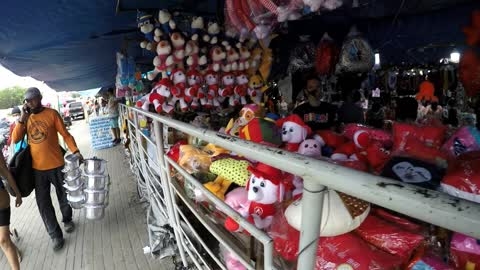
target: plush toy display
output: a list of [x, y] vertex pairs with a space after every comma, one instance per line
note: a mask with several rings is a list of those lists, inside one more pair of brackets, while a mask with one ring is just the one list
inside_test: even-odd
[[145, 35], [146, 41], [141, 42], [140, 44], [141, 48], [146, 49], [150, 51], [155, 50], [156, 41], [155, 38], [155, 28], [153, 18], [153, 16], [144, 12], [140, 11], [138, 11], [137, 16], [137, 22], [141, 32]]
[[238, 160], [231, 158], [226, 158], [213, 161], [210, 167], [210, 172], [222, 177], [240, 186], [246, 186], [251, 174], [248, 170], [248, 166], [250, 166], [249, 162], [245, 160]]
[[164, 73], [166, 75], [166, 71], [171, 67], [174, 62], [172, 57], [171, 54], [172, 51], [170, 43], [167, 41], [163, 40], [158, 43], [156, 48], [157, 56], [154, 58], [153, 63], [155, 67], [155, 69], [148, 74], [148, 79], [150, 80], [154, 80], [156, 76], [160, 73]]
[[166, 35], [170, 35], [172, 32], [172, 31], [176, 29], [176, 24], [172, 18], [172, 15], [166, 10], [160, 10], [159, 12], [158, 19], [163, 31]]
[[252, 174], [248, 183], [247, 182], [248, 198], [251, 201], [249, 209], [249, 213], [253, 219], [255, 226], [261, 229], [264, 229], [270, 226], [275, 212], [275, 205], [283, 200], [284, 188], [281, 180], [282, 180], [283, 175], [281, 171], [268, 165], [261, 163], [257, 163], [257, 165], [253, 167], [249, 167], [249, 170]]
[[226, 128], [226, 132], [228, 135], [235, 136], [239, 136], [240, 129], [245, 126], [252, 120], [255, 118], [263, 118], [265, 115], [263, 108], [261, 106], [254, 104], [249, 104], [244, 106], [241, 110], [239, 114], [239, 118], [235, 120], [233, 119], [230, 120]]
[[245, 47], [240, 45], [239, 52], [238, 71], [244, 71], [248, 69], [249, 69], [249, 61], [251, 54], [249, 50]]
[[173, 55], [173, 61], [177, 67], [183, 68], [183, 63], [185, 55], [185, 40], [181, 33], [179, 32], [176, 32], [172, 33], [170, 38], [173, 48], [172, 57]]
[[248, 78], [246, 74], [241, 72], [238, 72], [235, 78], [236, 80], [236, 85], [234, 88], [234, 93], [237, 100], [239, 100], [239, 101], [241, 105], [245, 105], [247, 104], [246, 97], [248, 93]]
[[257, 143], [263, 144], [268, 146], [279, 147], [282, 143], [282, 139], [281, 130], [277, 127], [275, 123], [261, 118], [255, 118], [250, 121], [247, 125], [240, 129], [239, 136], [242, 139], [248, 140]]
[[[172, 79], [174, 85], [171, 91], [173, 98], [172, 102], [175, 104], [178, 100], [180, 107], [181, 111], [187, 111], [188, 109], [188, 105], [185, 99], [186, 83], [186, 76], [183, 70], [181, 69], [177, 69], [172, 71], [171, 76], [171, 81]], [[190, 98], [189, 101], [191, 101]]]
[[235, 106], [239, 104], [238, 99], [237, 101], [234, 97], [234, 90], [235, 78], [233, 73], [224, 72], [221, 77], [222, 87], [218, 92], [219, 96], [222, 100], [222, 101], [225, 99], [229, 99], [229, 105], [231, 106]]
[[250, 77], [249, 82], [249, 86], [248, 93], [253, 102], [257, 104], [261, 104], [263, 97], [263, 93], [268, 87], [265, 86], [262, 78], [258, 75], [254, 75]]
[[209, 155], [203, 151], [191, 145], [181, 145], [180, 147], [179, 160], [178, 164], [190, 174], [194, 173], [201, 172], [207, 173], [211, 164], [211, 159]]
[[188, 87], [185, 92], [185, 98], [188, 103], [188, 100], [191, 100], [191, 105], [190, 103], [191, 108], [195, 110], [199, 108], [200, 104], [203, 106], [207, 103], [206, 96], [202, 88], [203, 78], [200, 72], [199, 72], [195, 70], [191, 70], [186, 73], [187, 77]]
[[212, 70], [208, 70], [205, 75], [205, 80], [208, 87], [207, 100], [206, 108], [207, 107], [208, 108], [219, 107], [220, 105], [218, 98], [219, 87], [218, 84], [218, 75], [216, 71]]
[[185, 48], [185, 55], [187, 58], [186, 62], [189, 67], [190, 71], [191, 70], [197, 69], [199, 66], [203, 66], [207, 63], [207, 59], [205, 55], [199, 56], [199, 50], [200, 50], [197, 42], [193, 40], [190, 40], [186, 43]]
[[210, 51], [210, 63], [211, 61], [210, 67], [209, 69], [214, 71], [216, 72], [220, 71], [221, 66], [222, 68], [222, 63], [225, 58], [226, 58], [226, 54], [224, 50], [219, 46], [214, 46]]
[[194, 17], [192, 18], [191, 27], [191, 40], [194, 41], [198, 41], [201, 39], [203, 39], [203, 37], [205, 34], [205, 26], [203, 17], [199, 17]]
[[[322, 216], [322, 222], [320, 230], [320, 236], [326, 237], [329, 236], [335, 236], [347, 233], [359, 227], [366, 218], [370, 211], [370, 207], [369, 203], [342, 193], [331, 190], [327, 191], [324, 196]], [[285, 216], [289, 224], [295, 229], [300, 230], [302, 217], [302, 200], [301, 199], [292, 203], [285, 211]]]
[[158, 82], [152, 90], [152, 92], [154, 91], [160, 96], [158, 99], [158, 103], [156, 103], [150, 99], [150, 102], [153, 103], [157, 112], [161, 112], [162, 111], [168, 114], [172, 113], [174, 108], [170, 103], [169, 105], [169, 99], [171, 95], [171, 90], [173, 86], [170, 80], [165, 78]]
[[227, 49], [226, 56], [226, 63], [222, 65], [222, 71], [225, 72], [233, 72], [238, 70], [238, 61], [240, 58], [240, 56], [236, 49], [232, 47], [231, 47]]
[[209, 22], [208, 24], [207, 31], [208, 35], [204, 36], [204, 41], [209, 43], [213, 45], [217, 44], [219, 40], [220, 30], [220, 26], [215, 22]]
[[298, 151], [299, 146], [312, 132], [310, 127], [304, 123], [302, 119], [298, 115], [294, 114], [285, 118], [279, 119], [276, 123], [278, 127], [281, 127], [282, 131], [282, 141], [286, 143], [285, 149], [289, 151], [294, 152]]

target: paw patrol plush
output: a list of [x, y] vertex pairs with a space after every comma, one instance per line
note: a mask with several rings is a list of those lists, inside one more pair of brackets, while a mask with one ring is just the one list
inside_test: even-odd
[[172, 15], [167, 11], [169, 10], [160, 10], [158, 15], [158, 19], [163, 31], [166, 35], [170, 35], [172, 32], [172, 31], [176, 29], [176, 24], [172, 18]]
[[171, 55], [172, 49], [170, 43], [167, 41], [163, 40], [158, 43], [156, 48], [157, 56], [154, 58], [153, 63], [155, 67], [155, 69], [148, 74], [148, 79], [150, 80], [154, 80], [159, 73], [164, 73], [164, 75], [166, 75], [166, 71], [171, 68], [171, 66], [173, 63], [173, 58]]
[[207, 96], [208, 101], [206, 105], [206, 108], [220, 107], [220, 104], [218, 100], [218, 93], [219, 89], [218, 84], [218, 74], [214, 70], [210, 70], [206, 72], [205, 76], [205, 80], [208, 87], [208, 91]]
[[220, 71], [221, 66], [222, 68], [222, 63], [225, 58], [226, 58], [226, 54], [222, 48], [223, 47], [218, 46], [214, 46], [210, 51], [210, 65], [209, 69], [214, 71], [216, 72]]
[[[156, 111], [160, 113], [162, 111], [168, 114], [172, 113], [174, 108], [173, 107], [169, 102], [168, 99], [170, 98], [171, 94], [171, 90], [173, 86], [170, 80], [166, 78], [164, 78], [157, 83], [152, 90], [152, 94], [150, 96], [150, 101], [155, 107]], [[152, 97], [153, 93], [157, 95], [156, 96], [157, 102], [156, 102], [154, 97]]]
[[[177, 70], [173, 70], [171, 75], [171, 79], [174, 85], [171, 91], [173, 96], [173, 100], [171, 101], [175, 104], [178, 101], [180, 105], [181, 110], [183, 111], [187, 111], [188, 109], [188, 105], [186, 99], [185, 101], [186, 81], [186, 76], [183, 70], [181, 69], [175, 69]], [[191, 102], [190, 98], [187, 100]]]
[[248, 93], [248, 78], [246, 74], [242, 72], [238, 72], [236, 76], [236, 85], [234, 88], [234, 93], [236, 97], [240, 102], [241, 105], [245, 105], [247, 104], [246, 97]]
[[263, 103], [262, 102], [263, 96], [263, 92], [269, 88], [265, 86], [262, 78], [258, 75], [254, 75], [250, 77], [248, 93], [254, 103], [259, 104]]
[[303, 121], [298, 115], [294, 114], [281, 119], [276, 122], [277, 126], [282, 128], [282, 141], [286, 143], [285, 149], [292, 152], [297, 152], [301, 143], [312, 133], [311, 128], [303, 122]]
[[196, 41], [200, 41], [198, 40], [202, 39], [205, 34], [205, 27], [203, 17], [194, 17], [192, 18], [191, 27], [191, 40]]
[[153, 18], [154, 17], [150, 14], [146, 13], [142, 11], [138, 11], [137, 14], [137, 20], [138, 26], [140, 30], [145, 36], [146, 41], [142, 42], [141, 42], [140, 46], [144, 49], [151, 50], [155, 50], [154, 45], [156, 42], [154, 34], [155, 34], [155, 28]]
[[190, 105], [193, 110], [194, 110], [198, 109], [200, 105], [199, 102], [200, 102], [202, 106], [206, 104], [207, 100], [206, 101], [206, 96], [202, 88], [203, 78], [203, 77], [199, 71], [195, 70], [190, 70], [187, 74], [188, 87], [185, 92], [185, 96], [187, 100], [191, 99], [192, 100]]
[[258, 105], [254, 104], [249, 104], [244, 106], [241, 110], [239, 114], [239, 118], [235, 120], [231, 119], [229, 123], [226, 128], [226, 132], [228, 135], [235, 136], [239, 136], [240, 129], [247, 125], [250, 121], [256, 118], [263, 118], [265, 117], [265, 113], [262, 107]]

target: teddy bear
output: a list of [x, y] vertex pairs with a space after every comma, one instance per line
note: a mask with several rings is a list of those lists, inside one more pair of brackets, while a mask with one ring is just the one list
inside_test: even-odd
[[171, 79], [173, 83], [173, 87], [172, 87], [171, 91], [173, 98], [173, 102], [174, 104], [178, 101], [180, 105], [180, 109], [184, 112], [188, 110], [188, 105], [185, 99], [186, 81], [186, 76], [183, 70], [181, 69], [176, 69], [172, 71], [171, 75]]
[[219, 89], [218, 93], [220, 98], [229, 98], [229, 104], [230, 106], [234, 106], [238, 105], [238, 101], [234, 99], [234, 91], [235, 77], [233, 73], [225, 72], [224, 72], [221, 77], [222, 85], [223, 87]]
[[263, 95], [263, 91], [265, 91], [268, 87], [265, 86], [262, 78], [258, 75], [254, 75], [250, 77], [249, 82], [249, 86], [248, 93], [254, 103], [259, 104], [262, 102]]
[[202, 106], [206, 104], [207, 100], [206, 101], [206, 96], [202, 88], [203, 78], [203, 77], [199, 71], [193, 69], [193, 70], [188, 71], [186, 75], [187, 77], [188, 87], [185, 92], [185, 96], [190, 98], [192, 100], [190, 105], [193, 110], [199, 109], [200, 103]]
[[207, 103], [205, 106], [208, 108], [217, 107], [221, 106], [218, 100], [218, 93], [219, 89], [218, 84], [218, 73], [213, 70], [208, 70], [205, 75], [205, 80], [208, 88], [207, 97]]
[[207, 31], [208, 35], [205, 35], [203, 38], [204, 42], [209, 43], [212, 45], [216, 45], [218, 43], [219, 39], [220, 31], [220, 27], [218, 23], [216, 22], [209, 22], [207, 27]]
[[169, 79], [165, 78], [156, 83], [153, 88], [149, 98], [150, 103], [154, 105], [155, 109], [158, 113], [162, 112], [162, 111], [168, 114], [172, 113], [174, 109], [172, 105], [168, 103], [168, 99], [170, 98], [171, 94], [171, 88], [173, 87], [171, 82]]
[[[324, 143], [315, 139], [305, 139], [299, 146], [297, 153], [303, 155], [317, 159], [322, 158], [322, 148], [324, 145]], [[286, 174], [286, 178], [291, 177], [287, 181], [293, 184], [293, 188], [292, 195], [294, 200], [299, 199], [303, 192], [303, 180], [301, 177], [294, 175], [288, 176], [290, 175]]]
[[238, 72], [235, 78], [236, 80], [236, 85], [234, 88], [234, 93], [237, 99], [239, 99], [241, 105], [245, 105], [247, 104], [246, 97], [248, 94], [248, 83], [249, 81], [247, 75], [243, 72]]
[[189, 67], [190, 70], [198, 68], [198, 66], [202, 66], [206, 64], [207, 63], [207, 59], [205, 55], [199, 56], [199, 47], [197, 42], [193, 40], [188, 40], [185, 46], [185, 57], [188, 57], [187, 58], [186, 62]]
[[168, 37], [172, 32], [172, 31], [176, 29], [176, 24], [174, 20], [172, 19], [172, 15], [167, 11], [169, 10], [160, 10], [158, 16], [158, 20], [163, 30], [163, 33], [167, 35]]
[[173, 48], [172, 57], [173, 55], [173, 61], [175, 65], [180, 68], [183, 68], [183, 63], [185, 55], [185, 40], [183, 36], [180, 32], [174, 32], [170, 37]]
[[173, 58], [171, 55], [172, 50], [171, 46], [169, 42], [165, 40], [158, 42], [156, 49], [157, 55], [154, 59], [153, 62], [155, 69], [149, 73], [148, 74], [148, 79], [150, 80], [154, 80], [157, 75], [162, 72], [166, 75], [166, 71], [172, 66], [173, 62]]
[[222, 65], [223, 60], [226, 58], [226, 54], [222, 47], [218, 46], [214, 46], [210, 51], [210, 59], [211, 63], [209, 69], [210, 69], [216, 72], [220, 71], [220, 69]]

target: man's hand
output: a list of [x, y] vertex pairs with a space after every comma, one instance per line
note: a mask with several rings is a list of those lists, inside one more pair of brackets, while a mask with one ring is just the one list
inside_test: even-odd
[[20, 194], [17, 194], [16, 199], [15, 205], [17, 208], [21, 206], [23, 201], [22, 202], [22, 198]]
[[76, 152], [75, 155], [79, 158], [79, 162], [82, 163], [83, 163], [84, 159], [83, 155], [79, 152]]
[[28, 119], [30, 115], [28, 106], [25, 104], [24, 104], [21, 111], [21, 115], [19, 121], [25, 123]]

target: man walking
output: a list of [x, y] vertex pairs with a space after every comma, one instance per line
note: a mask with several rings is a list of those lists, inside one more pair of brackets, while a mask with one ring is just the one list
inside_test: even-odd
[[64, 244], [64, 240], [62, 231], [56, 217], [50, 194], [51, 185], [54, 185], [63, 218], [64, 228], [67, 233], [73, 232], [74, 228], [74, 224], [72, 220], [72, 209], [68, 203], [64, 187], [62, 186], [63, 178], [64, 157], [63, 150], [59, 144], [58, 133], [62, 136], [71, 152], [83, 159], [74, 139], [67, 130], [61, 117], [58, 112], [52, 109], [41, 106], [42, 95], [37, 88], [32, 87], [27, 90], [25, 94], [25, 103], [22, 110], [20, 118], [13, 132], [13, 142], [20, 142], [27, 133], [27, 136], [32, 158], [32, 166], [34, 170], [35, 190], [36, 201], [41, 216], [47, 231], [53, 242], [53, 247], [54, 251], [60, 250]]

